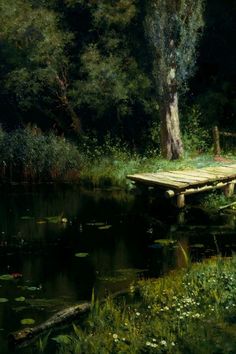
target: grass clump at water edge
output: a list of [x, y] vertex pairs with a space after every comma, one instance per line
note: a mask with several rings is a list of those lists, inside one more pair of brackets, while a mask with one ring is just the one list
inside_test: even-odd
[[158, 353], [234, 353], [236, 341], [235, 333], [236, 327], [236, 256], [232, 259], [214, 258], [203, 263], [193, 265], [188, 269], [174, 272], [165, 277], [155, 280], [148, 280], [140, 281], [137, 285], [140, 296], [134, 303], [128, 304], [124, 301], [109, 301], [99, 306], [96, 302], [94, 305], [83, 330], [78, 327], [74, 326], [74, 334], [66, 337], [65, 344], [60, 336], [58, 351], [59, 354], [71, 353]]

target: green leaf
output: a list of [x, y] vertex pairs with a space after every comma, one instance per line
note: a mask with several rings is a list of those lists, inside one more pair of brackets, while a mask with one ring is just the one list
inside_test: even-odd
[[27, 290], [32, 291], [36, 291], [40, 290], [40, 288], [33, 286], [30, 286], [26, 287]]
[[99, 227], [107, 225], [103, 222], [90, 222], [85, 224], [87, 225], [85, 226], [92, 226]]
[[27, 216], [22, 216], [21, 219], [24, 220], [33, 220], [34, 218], [35, 217]]
[[158, 239], [153, 242], [156, 243], [157, 243], [163, 246], [168, 246], [173, 245], [177, 242], [176, 240], [166, 239]]
[[22, 296], [20, 297], [15, 298], [15, 301], [20, 302], [24, 302], [26, 300], [25, 297]]
[[194, 244], [189, 246], [192, 248], [202, 248], [206, 247], [202, 244]]
[[106, 226], [101, 226], [97, 228], [100, 230], [107, 230], [111, 228], [113, 226], [111, 225], [104, 225]]
[[0, 303], [5, 303], [9, 301], [7, 298], [0, 298]]
[[88, 253], [77, 253], [76, 252], [75, 257], [82, 258], [84, 258], [88, 256], [90, 254]]
[[23, 319], [20, 321], [22, 325], [30, 325], [35, 323], [35, 320], [30, 318], [25, 318], [27, 319]]
[[0, 276], [0, 280], [9, 281], [7, 280], [12, 280], [15, 278], [11, 275], [9, 274], [5, 274]]
[[50, 223], [60, 223], [62, 219], [62, 217], [60, 216], [54, 216], [50, 217], [45, 217], [46, 220]]
[[59, 344], [69, 344], [71, 341], [71, 337], [68, 335], [58, 335], [57, 337], [53, 337], [52, 340], [53, 340]]

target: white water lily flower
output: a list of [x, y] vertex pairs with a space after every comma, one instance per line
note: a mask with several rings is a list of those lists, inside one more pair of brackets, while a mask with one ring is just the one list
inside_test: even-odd
[[167, 346], [167, 342], [165, 340], [161, 340], [160, 344], [164, 346]]

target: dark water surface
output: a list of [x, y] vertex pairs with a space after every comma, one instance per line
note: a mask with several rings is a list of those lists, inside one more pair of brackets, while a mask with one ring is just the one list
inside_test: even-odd
[[[82, 301], [91, 299], [92, 290], [102, 298], [105, 294], [127, 288], [136, 279], [150, 276], [157, 277], [175, 268], [183, 266], [185, 261], [180, 245], [190, 254], [192, 260], [197, 261], [218, 253], [229, 257], [236, 248], [235, 233], [235, 218], [234, 214], [224, 215], [207, 213], [195, 207], [184, 212], [172, 210], [161, 202], [146, 201], [132, 193], [115, 190], [100, 190], [86, 191], [74, 186], [62, 186], [48, 185], [35, 187], [19, 186], [0, 189], [0, 350], [0, 354], [12, 353], [7, 344], [7, 337], [10, 332], [26, 327], [20, 323], [22, 319], [34, 319], [36, 324], [40, 323], [58, 310]], [[12, 275], [17, 279], [7, 280], [1, 279], [1, 275]], [[26, 349], [14, 351], [26, 354]], [[4, 297], [9, 302], [1, 302]], [[25, 301], [16, 301], [17, 297]]]

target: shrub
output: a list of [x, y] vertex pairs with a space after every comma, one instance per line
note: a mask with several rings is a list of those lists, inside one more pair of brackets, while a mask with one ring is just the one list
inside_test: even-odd
[[182, 128], [183, 132], [183, 140], [184, 146], [186, 151], [194, 152], [195, 151], [200, 152], [204, 152], [209, 150], [210, 145], [210, 141], [211, 141], [209, 132], [206, 127], [201, 126], [201, 122], [203, 121], [202, 116], [200, 109], [197, 105], [195, 105], [189, 108], [188, 108], [184, 115], [183, 120]]

